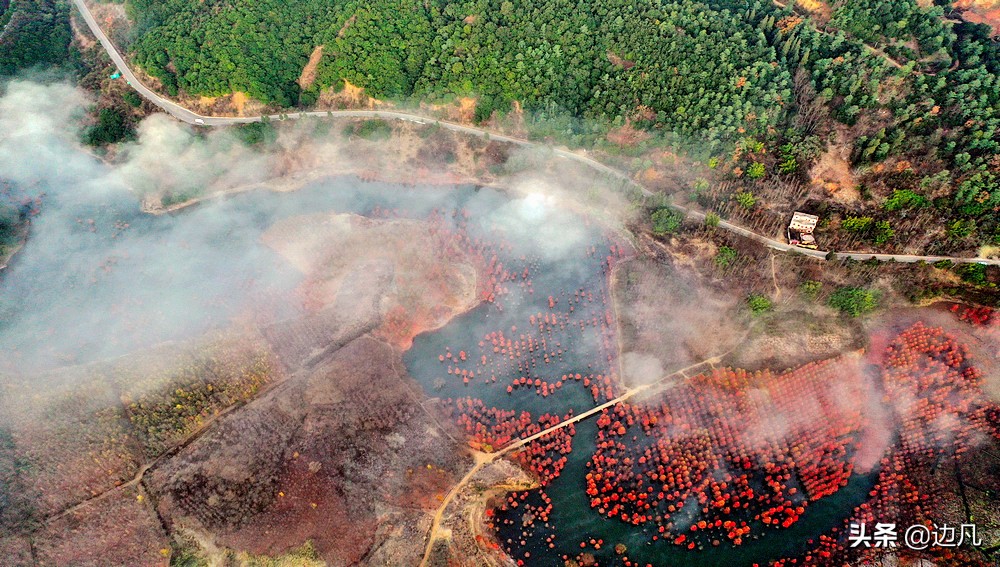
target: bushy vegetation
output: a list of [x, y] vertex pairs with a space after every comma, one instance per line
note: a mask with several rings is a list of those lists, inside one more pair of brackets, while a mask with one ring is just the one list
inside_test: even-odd
[[747, 209], [753, 208], [757, 201], [756, 197], [752, 193], [748, 192], [739, 192], [734, 195], [734, 199], [743, 207]]
[[893, 193], [886, 201], [883, 206], [886, 211], [893, 212], [905, 209], [910, 209], [921, 208], [929, 206], [929, 202], [927, 198], [908, 189], [896, 189]]
[[676, 233], [679, 229], [683, 220], [683, 214], [676, 210], [668, 207], [664, 207], [656, 210], [652, 213], [651, 218], [653, 225], [653, 232], [658, 235], [664, 235]]
[[822, 282], [811, 280], [803, 281], [799, 286], [799, 293], [804, 297], [811, 300], [814, 300], [818, 298], [823, 286]]
[[858, 235], [871, 241], [878, 245], [886, 244], [894, 235], [894, 231], [891, 227], [889, 222], [885, 220], [876, 220], [871, 217], [866, 216], [862, 217], [847, 217], [842, 223], [842, 228], [848, 232]]
[[371, 119], [348, 125], [345, 129], [345, 134], [349, 136], [355, 136], [369, 140], [384, 140], [389, 138], [392, 133], [392, 127], [387, 121], [380, 119]]
[[767, 296], [760, 294], [752, 294], [746, 298], [747, 305], [753, 315], [758, 315], [773, 310], [773, 303]]
[[959, 275], [963, 281], [976, 285], [984, 285], [987, 281], [987, 277], [986, 266], [978, 263], [957, 264], [953, 269]]
[[234, 129], [235, 134], [239, 140], [248, 146], [255, 147], [265, 147], [274, 143], [277, 139], [277, 130], [269, 120], [264, 120], [259, 122], [254, 122], [242, 125]]
[[829, 305], [843, 313], [852, 317], [857, 317], [875, 310], [878, 307], [880, 294], [874, 290], [852, 287], [841, 287], [834, 291], [829, 300]]
[[90, 145], [97, 146], [116, 143], [128, 140], [134, 139], [135, 135], [134, 127], [129, 118], [121, 110], [111, 107], [100, 109], [97, 114], [98, 122], [86, 130], [84, 137], [85, 142]]
[[734, 248], [727, 246], [720, 246], [714, 258], [714, 262], [717, 267], [721, 269], [725, 269], [731, 266], [736, 260], [739, 254]]

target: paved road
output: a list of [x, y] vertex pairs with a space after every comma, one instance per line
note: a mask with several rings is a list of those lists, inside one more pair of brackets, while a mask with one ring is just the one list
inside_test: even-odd
[[[105, 34], [83, 0], [73, 0], [88, 26], [100, 42], [120, 72], [142, 96], [169, 114], [186, 123], [202, 126], [223, 126], [259, 122], [263, 116], [247, 117], [217, 117], [200, 115], [162, 97], [138, 80], [114, 45]], [[334, 116], [352, 118], [382, 118], [402, 120], [422, 124], [434, 124], [449, 130], [483, 138], [511, 143], [524, 147], [543, 147], [535, 142], [490, 132], [477, 128], [404, 112], [368, 110], [290, 112], [286, 116], [293, 119], [305, 116]], [[845, 258], [913, 263], [920, 261], [931, 262], [946, 260], [958, 263], [979, 263], [991, 265], [1000, 265], [1000, 259], [993, 259], [844, 252], [837, 252], [838, 257]], [[601, 163], [581, 152], [575, 152], [557, 148], [550, 148], [554, 155], [581, 163], [616, 179], [647, 197], [655, 197], [652, 192], [635, 182], [625, 173]], [[826, 259], [827, 251], [803, 249], [754, 232], [726, 221], [720, 221], [719, 227], [761, 243], [777, 251], [793, 251], [818, 259]], [[705, 213], [678, 205], [672, 206], [697, 219], [704, 219]], [[272, 119], [279, 119], [279, 115], [268, 115]]]

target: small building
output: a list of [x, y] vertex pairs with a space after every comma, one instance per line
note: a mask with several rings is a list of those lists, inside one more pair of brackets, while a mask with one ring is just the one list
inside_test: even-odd
[[819, 220], [818, 216], [795, 211], [787, 230], [787, 236], [789, 244], [805, 248], [813, 249], [817, 248], [814, 232]]

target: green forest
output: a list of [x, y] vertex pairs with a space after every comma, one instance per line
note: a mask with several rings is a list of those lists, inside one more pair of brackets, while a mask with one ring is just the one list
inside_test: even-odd
[[[256, 1], [129, 0], [128, 10], [136, 25], [134, 48], [137, 61], [171, 91], [214, 96], [240, 90], [262, 101], [285, 107], [315, 101], [315, 90], [342, 85], [344, 78], [377, 98], [433, 100], [458, 95], [478, 97], [477, 117], [486, 119], [495, 111], [506, 112], [516, 100], [529, 110], [611, 120], [649, 108], [648, 125], [666, 127], [676, 133], [720, 142], [736, 135], [740, 129], [762, 135], [783, 122], [792, 93], [792, 69], [780, 63], [782, 55], [747, 15], [758, 19], [769, 7], [746, 11], [744, 2], [675, 2], [604, 0], [597, 3], [567, 0], [540, 3], [520, 0], [417, 3], [405, 0], [376, 0], [372, 2], [301, 0], [290, 2]], [[314, 91], [302, 93], [296, 81], [314, 46], [325, 46]]]
[[0, 0], [0, 77], [9, 76], [21, 71], [38, 67], [46, 67], [63, 65], [70, 61], [70, 49], [71, 33], [69, 21], [69, 3], [65, 0]]
[[[911, 162], [916, 175], [888, 179], [875, 190], [884, 213], [939, 215], [949, 227], [949, 240], [1000, 244], [1000, 83], [1000, 47], [987, 27], [956, 19], [946, 0], [926, 8], [915, 0], [837, 0], [827, 22], [768, 1], [706, 0], [553, 0], [545, 3], [522, 0], [463, 0], [459, 2], [395, 0], [126, 0], [126, 9], [134, 24], [129, 42], [132, 57], [171, 94], [220, 96], [237, 90], [281, 109], [312, 106], [323, 89], [340, 89], [346, 80], [374, 97], [396, 101], [447, 102], [458, 96], [475, 97], [477, 122], [505, 114], [519, 102], [533, 135], [588, 146], [627, 120], [654, 135], [654, 142], [688, 150], [697, 160], [723, 155], [734, 148], [760, 148], [743, 155], [782, 154], [782, 165], [759, 159], [738, 165], [749, 180], [802, 174], [801, 165], [816, 157], [837, 124], [850, 128], [852, 166], [868, 169], [891, 160]], [[64, 0], [0, 0], [0, 77], [39, 67], [68, 66], [73, 61], [68, 3]], [[297, 82], [311, 52], [323, 45], [315, 82], [304, 91]], [[89, 135], [97, 143], [120, 139], [113, 115], [107, 115]]]
[[[135, 25], [130, 45], [135, 61], [160, 80], [168, 92], [213, 96], [239, 91], [279, 107], [310, 107], [324, 88], [341, 88], [346, 80], [378, 98], [400, 101], [446, 102], [462, 95], [477, 98], [476, 120], [505, 114], [517, 100], [538, 135], [553, 135], [565, 143], [589, 144], [626, 120], [676, 147], [684, 147], [707, 159], [737, 148], [758, 148], [744, 155], [782, 154], [781, 164], [746, 163], [749, 179], [798, 174], [837, 124], [850, 128], [853, 166], [865, 168], [893, 159], [912, 162], [917, 173], [882, 190], [886, 212], [934, 211], [961, 229], [948, 233], [987, 242], [1000, 242], [997, 214], [1000, 209], [1000, 49], [987, 26], [966, 23], [952, 16], [946, 0], [924, 8], [914, 0], [838, 0], [828, 21], [815, 21], [807, 14], [763, 0], [550, 0], [462, 0], [458, 2], [397, 0], [127, 0], [126, 8]], [[324, 47], [315, 83], [304, 92], [296, 81], [316, 46]]]

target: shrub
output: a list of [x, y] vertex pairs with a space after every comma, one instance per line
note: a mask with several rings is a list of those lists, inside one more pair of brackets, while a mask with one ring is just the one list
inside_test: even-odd
[[705, 226], [712, 228], [718, 227], [721, 221], [719, 215], [713, 212], [708, 212], [705, 217]]
[[957, 240], [965, 238], [971, 235], [974, 231], [976, 227], [976, 221], [969, 219], [967, 220], [957, 220], [948, 226], [946, 230], [946, 234], [949, 239]]
[[848, 217], [841, 223], [841, 227], [848, 232], [857, 233], [863, 233], [870, 229], [873, 222], [872, 217]]
[[872, 235], [872, 239], [876, 245], [880, 245], [884, 244], [894, 237], [894, 231], [891, 227], [888, 221], [883, 220], [881, 221], [876, 221]]
[[794, 173], [798, 170], [799, 166], [795, 153], [795, 146], [791, 144], [785, 144], [779, 148], [781, 159], [778, 165], [778, 172], [785, 174], [790, 174]]
[[680, 227], [683, 219], [683, 214], [669, 207], [665, 207], [656, 210], [652, 213], [651, 218], [653, 225], [653, 232], [657, 235], [663, 235], [676, 233]]
[[766, 174], [766, 169], [763, 163], [758, 162], [754, 162], [748, 167], [747, 174], [751, 179], [758, 180], [764, 178]]
[[764, 142], [751, 138], [746, 138], [740, 141], [740, 145], [749, 153], [761, 153], [765, 150], [765, 146]]
[[709, 189], [710, 185], [709, 181], [704, 178], [699, 178], [694, 181], [693, 188], [696, 193], [701, 193]]
[[903, 209], [922, 208], [929, 205], [929, 201], [924, 197], [910, 190], [895, 190], [883, 206], [884, 210], [891, 212]]
[[810, 300], [815, 300], [821, 291], [822, 287], [822, 283], [818, 281], [808, 280], [799, 285], [799, 293]]
[[142, 99], [140, 95], [134, 91], [129, 90], [123, 93], [122, 96], [123, 100], [132, 107], [136, 108], [140, 107], [142, 103]]
[[732, 265], [737, 258], [738, 254], [736, 250], [727, 246], [721, 246], [718, 251], [714, 259], [716, 266], [723, 269]]
[[189, 201], [191, 199], [195, 196], [184, 192], [179, 192], [177, 193], [169, 192], [162, 195], [160, 200], [163, 207], [168, 207]]
[[975, 285], [982, 285], [986, 283], [987, 279], [986, 270], [986, 266], [978, 263], [965, 263], [954, 266], [954, 272], [960, 276], [962, 280]]
[[392, 127], [387, 121], [379, 119], [372, 119], [370, 120], [365, 120], [358, 124], [349, 125], [345, 130], [345, 134], [349, 135], [354, 135], [367, 140], [387, 140], [391, 135], [392, 131]]
[[841, 223], [841, 227], [848, 232], [859, 235], [880, 245], [886, 243], [894, 236], [894, 232], [889, 222], [884, 220], [876, 221], [871, 217], [866, 216], [864, 217], [848, 217]]
[[829, 300], [829, 305], [842, 313], [853, 317], [857, 317], [875, 310], [878, 306], [879, 298], [879, 294], [877, 291], [852, 287], [840, 287], [831, 296]]
[[235, 133], [238, 139], [247, 146], [255, 147], [262, 146], [267, 146], [274, 143], [277, 139], [277, 131], [274, 125], [269, 122], [260, 121], [239, 126], [235, 129]]
[[750, 192], [739, 192], [734, 195], [734, 199], [742, 206], [747, 209], [753, 208], [756, 203], [756, 197]]
[[760, 294], [750, 294], [746, 300], [747, 304], [751, 312], [756, 315], [770, 311], [773, 307], [773, 303], [767, 296]]
[[128, 140], [134, 139], [135, 133], [132, 126], [125, 115], [116, 108], [101, 108], [98, 113], [98, 120], [97, 124], [88, 129], [84, 136], [84, 140], [88, 145], [97, 146], [116, 143]]

